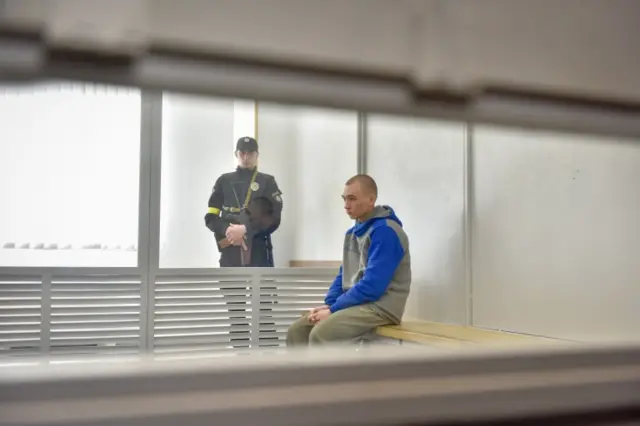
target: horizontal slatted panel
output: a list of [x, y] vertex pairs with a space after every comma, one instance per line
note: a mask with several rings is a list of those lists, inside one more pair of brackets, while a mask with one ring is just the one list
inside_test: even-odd
[[305, 312], [314, 307], [321, 305], [328, 289], [335, 277], [335, 273], [319, 274], [305, 274], [304, 268], [300, 268], [300, 274], [277, 277], [262, 278], [260, 285], [259, 346], [264, 347], [283, 346], [285, 342], [286, 332], [289, 326]]
[[155, 312], [153, 328], [154, 336], [154, 353], [165, 355], [191, 353], [208, 354], [240, 351], [251, 347], [251, 275], [215, 276], [200, 276], [165, 276], [156, 278], [155, 287]]
[[20, 356], [36, 354], [40, 354], [41, 324], [42, 282], [41, 277], [35, 277], [21, 276], [17, 277], [3, 276], [0, 280], [0, 356]]
[[[322, 303], [327, 289], [334, 277], [335, 271], [306, 271], [302, 268], [295, 271], [273, 269], [261, 275], [253, 271], [246, 273], [169, 272], [157, 278], [152, 302], [153, 320], [148, 332], [153, 332], [154, 349], [157, 354], [169, 356], [213, 356], [217, 354], [239, 354], [247, 352], [280, 350], [289, 325], [308, 309]], [[42, 279], [29, 273], [0, 276], [0, 355], [12, 354], [18, 356], [41, 353], [42, 338], [48, 337], [50, 353], [65, 356], [57, 359], [91, 359], [93, 354], [105, 355], [138, 353], [144, 336], [140, 336], [141, 314], [141, 281], [139, 276], [132, 276], [121, 273], [95, 272], [74, 273], [65, 271], [60, 274], [52, 273], [50, 306], [43, 307]], [[259, 283], [259, 312], [253, 312], [252, 299], [252, 286]], [[42, 324], [44, 308], [50, 313], [50, 324]], [[258, 334], [252, 339], [252, 330], [257, 330]], [[255, 317], [259, 324], [252, 324]]]
[[51, 287], [51, 317], [50, 350], [52, 354], [94, 355], [125, 354], [139, 353], [140, 343], [141, 279], [137, 276], [91, 275], [87, 276], [53, 277]]

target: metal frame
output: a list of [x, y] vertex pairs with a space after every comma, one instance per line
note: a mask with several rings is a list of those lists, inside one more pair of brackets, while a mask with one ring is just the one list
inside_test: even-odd
[[464, 171], [463, 189], [464, 205], [463, 210], [464, 266], [465, 306], [465, 324], [471, 327], [474, 323], [473, 316], [473, 231], [474, 185], [473, 142], [473, 123], [466, 123], [464, 128], [465, 136], [463, 152], [464, 160]]
[[158, 268], [159, 260], [160, 199], [161, 175], [162, 125], [162, 96], [161, 92], [142, 91], [141, 155], [145, 157], [141, 162], [141, 189], [140, 206], [141, 212], [139, 224], [140, 241], [139, 246], [139, 266], [142, 277], [141, 318], [141, 350], [151, 351], [153, 347], [153, 334], [149, 329], [153, 330], [153, 301], [155, 278], [155, 272]]
[[[291, 425], [363, 424], [386, 425], [411, 424], [524, 424], [523, 419], [539, 421], [525, 424], [548, 424], [540, 420], [565, 416], [633, 413], [626, 419], [638, 421], [640, 401], [640, 347], [631, 345], [591, 346], [550, 347], [536, 350], [525, 349], [477, 350], [438, 353], [423, 347], [379, 347], [374, 351], [356, 351], [349, 348], [317, 350], [309, 353], [290, 352], [275, 356], [221, 358], [213, 360], [159, 361], [145, 357], [114, 363], [103, 363], [98, 370], [92, 365], [81, 364], [51, 367], [45, 363], [5, 370], [0, 378], [0, 425], [18, 424], [59, 425], [145, 425], [210, 424], [212, 417], [217, 425]], [[583, 422], [556, 424], [595, 424], [582, 417]]]
[[233, 97], [324, 107], [344, 108], [363, 111], [421, 116], [452, 120], [512, 126], [522, 126], [555, 130], [636, 137], [640, 136], [639, 114], [637, 105], [631, 105], [548, 96], [541, 94], [490, 90], [461, 98], [446, 93], [417, 91], [409, 79], [391, 75], [381, 75], [304, 67], [288, 64], [243, 60], [222, 55], [199, 54], [188, 49], [184, 51], [168, 48], [151, 49], [135, 57], [102, 55], [89, 51], [66, 55], [50, 55], [51, 46], [47, 40], [27, 30], [7, 32], [0, 37], [0, 77], [8, 81], [17, 80], [60, 78], [136, 86], [147, 90], [173, 90], [193, 94]]
[[368, 115], [364, 112], [358, 112], [357, 115], [357, 174], [367, 174], [367, 159], [368, 137], [367, 121]]

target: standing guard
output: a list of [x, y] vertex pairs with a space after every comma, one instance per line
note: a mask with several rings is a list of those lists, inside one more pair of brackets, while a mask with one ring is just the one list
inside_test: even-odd
[[[216, 181], [208, 203], [208, 210], [205, 216], [205, 224], [214, 234], [220, 254], [220, 267], [274, 267], [273, 250], [270, 236], [280, 225], [283, 202], [280, 191], [274, 177], [257, 171], [258, 154], [258, 145], [256, 139], [249, 137], [242, 137], [237, 142], [235, 154], [238, 164], [236, 171], [221, 175]], [[246, 309], [246, 302], [237, 297], [238, 288], [231, 285], [220, 287], [228, 307], [232, 325], [248, 327], [250, 314]], [[248, 335], [242, 331], [230, 331], [231, 344], [236, 348], [247, 347], [250, 343]], [[261, 324], [275, 327], [273, 321], [267, 320]], [[265, 311], [265, 319], [270, 316]], [[273, 332], [275, 329], [264, 331]]]
[[[205, 217], [206, 226], [214, 233], [221, 254], [220, 267], [240, 267], [244, 266], [263, 267], [274, 267], [271, 235], [280, 225], [282, 206], [282, 194], [273, 176], [257, 171], [258, 149], [257, 141], [250, 137], [242, 137], [237, 142], [235, 154], [239, 164], [235, 172], [222, 174], [216, 181], [208, 203], [208, 211]], [[266, 227], [257, 225], [244, 211], [254, 197], [267, 198], [273, 206], [269, 221], [270, 225]]]

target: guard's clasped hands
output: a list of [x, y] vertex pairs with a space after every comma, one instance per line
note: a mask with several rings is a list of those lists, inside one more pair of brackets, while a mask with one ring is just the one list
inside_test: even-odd
[[246, 229], [245, 225], [231, 224], [227, 229], [225, 235], [227, 239], [232, 245], [237, 246], [242, 246], [243, 250], [248, 250], [245, 243]]

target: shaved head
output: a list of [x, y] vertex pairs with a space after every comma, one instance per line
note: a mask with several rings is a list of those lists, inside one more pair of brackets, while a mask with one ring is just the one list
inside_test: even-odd
[[352, 219], [363, 220], [368, 217], [375, 207], [378, 189], [374, 179], [367, 175], [363, 174], [358, 174], [349, 179], [345, 184], [345, 188], [342, 197], [344, 201], [344, 206], [347, 213]]
[[367, 194], [373, 194], [377, 199], [378, 191], [377, 185], [375, 181], [371, 176], [364, 174], [359, 174], [350, 178], [344, 185], [351, 185], [358, 182], [361, 186], [363, 191]]

